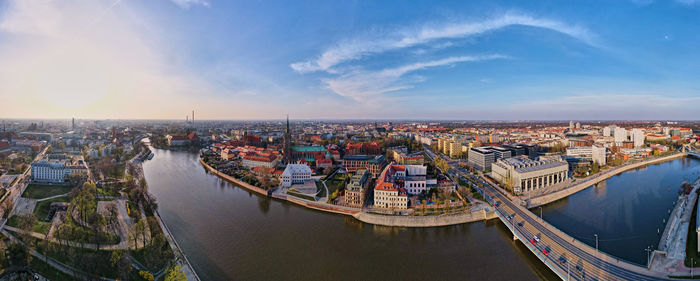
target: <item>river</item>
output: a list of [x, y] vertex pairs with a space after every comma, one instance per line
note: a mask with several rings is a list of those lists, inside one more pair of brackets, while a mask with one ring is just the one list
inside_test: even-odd
[[[594, 234], [598, 234], [600, 250], [628, 261], [646, 266], [647, 254], [646, 247], [651, 246], [656, 248], [665, 227], [665, 223], [678, 198], [678, 193], [681, 183], [685, 181], [691, 183], [700, 177], [700, 160], [688, 157], [647, 166], [625, 172], [566, 198], [546, 205], [541, 210], [544, 219], [573, 237], [595, 248]], [[536, 207], [533, 212], [539, 216], [540, 210]]]
[[[203, 280], [424, 280], [428, 279], [451, 280], [559, 280], [556, 276], [538, 260], [519, 242], [513, 241], [512, 235], [500, 221], [479, 222], [454, 226], [427, 228], [395, 228], [376, 226], [359, 222], [350, 217], [310, 210], [287, 203], [258, 196], [207, 173], [199, 163], [197, 153], [155, 150], [155, 157], [143, 165], [149, 189], [158, 199], [160, 213]], [[645, 245], [657, 245], [656, 231], [676, 197], [678, 187], [684, 179], [688, 180], [700, 171], [698, 160], [680, 159], [624, 173], [609, 179], [604, 183], [543, 207], [544, 218], [566, 232], [591, 243], [594, 233], [600, 234], [600, 249], [637, 263], [643, 263], [646, 258]]]
[[557, 280], [556, 276], [540, 262], [519, 242], [513, 240], [508, 230], [498, 221], [481, 222], [445, 227], [413, 229], [382, 227], [361, 223], [350, 217], [313, 211], [284, 202], [257, 196], [207, 173], [199, 163], [195, 153], [155, 150], [155, 157], [143, 165], [149, 189], [158, 199], [160, 213], [202, 280], [457, 280]]

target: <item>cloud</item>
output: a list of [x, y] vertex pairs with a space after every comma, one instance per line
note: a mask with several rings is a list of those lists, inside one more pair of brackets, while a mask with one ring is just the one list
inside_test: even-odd
[[539, 28], [555, 31], [577, 39], [591, 46], [597, 46], [596, 36], [584, 27], [565, 23], [545, 18], [539, 18], [522, 14], [508, 13], [501, 16], [478, 22], [445, 23], [425, 25], [418, 29], [404, 28], [394, 32], [377, 34], [356, 38], [341, 41], [329, 48], [314, 59], [293, 63], [289, 66], [294, 70], [300, 73], [306, 73], [320, 71], [330, 71], [334, 67], [342, 63], [363, 58], [370, 55], [377, 54], [389, 51], [422, 45], [444, 39], [457, 39], [481, 34], [517, 25]]
[[356, 70], [336, 78], [328, 78], [322, 80], [328, 88], [339, 95], [347, 97], [363, 102], [369, 101], [379, 95], [390, 92], [412, 88], [413, 84], [425, 81], [425, 77], [417, 76], [409, 78], [403, 77], [408, 73], [429, 68], [454, 64], [464, 62], [472, 62], [508, 58], [507, 56], [495, 54], [494, 55], [450, 57], [442, 59], [405, 65], [394, 68], [390, 68], [377, 71], [370, 71]]
[[200, 6], [209, 7], [209, 2], [205, 0], [170, 0], [174, 3], [183, 9], [188, 9], [192, 6]]

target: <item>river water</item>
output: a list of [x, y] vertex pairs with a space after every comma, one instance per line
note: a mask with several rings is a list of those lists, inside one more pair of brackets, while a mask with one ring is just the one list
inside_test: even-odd
[[[684, 158], [647, 166], [625, 172], [564, 199], [548, 204], [541, 209], [544, 219], [573, 237], [595, 248], [595, 239], [594, 234], [598, 234], [598, 246], [600, 250], [631, 262], [646, 266], [647, 254], [645, 250], [648, 246], [657, 247], [667, 219], [678, 198], [680, 185], [685, 181], [691, 183], [700, 177], [700, 160], [692, 158]], [[540, 210], [538, 208], [531, 210], [539, 216]]]
[[[519, 242], [515, 241], [503, 224], [496, 220], [454, 226], [416, 229], [380, 227], [359, 222], [350, 217], [309, 210], [292, 204], [255, 195], [208, 173], [199, 163], [197, 153], [155, 150], [155, 157], [143, 165], [149, 189], [158, 199], [160, 213], [202, 280], [424, 280], [428, 279], [449, 280], [559, 280], [556, 276], [539, 261]], [[543, 207], [544, 217], [558, 227], [583, 238], [598, 232], [601, 239], [601, 249], [633, 261], [645, 260], [647, 253], [641, 250], [656, 237], [656, 228], [670, 207], [681, 178], [698, 172], [698, 160], [676, 160], [610, 178], [605, 187], [589, 188], [567, 199]], [[643, 179], [630, 175], [642, 175]]]

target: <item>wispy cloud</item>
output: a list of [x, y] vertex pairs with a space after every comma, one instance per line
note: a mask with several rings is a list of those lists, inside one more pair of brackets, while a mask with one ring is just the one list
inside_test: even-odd
[[322, 79], [328, 88], [339, 95], [351, 98], [360, 101], [366, 101], [381, 94], [406, 89], [412, 88], [414, 84], [424, 81], [425, 77], [419, 76], [408, 78], [403, 77], [408, 73], [433, 67], [452, 65], [457, 63], [481, 61], [508, 58], [507, 56], [496, 54], [492, 55], [451, 57], [432, 61], [414, 63], [401, 66], [394, 68], [390, 68], [377, 71], [370, 71], [356, 70], [336, 78]]
[[433, 24], [427, 24], [419, 28], [405, 28], [386, 34], [379, 34], [346, 40], [339, 42], [322, 53], [316, 58], [300, 62], [292, 63], [290, 67], [300, 73], [305, 73], [319, 71], [331, 71], [333, 67], [348, 61], [357, 60], [370, 55], [405, 48], [422, 45], [444, 39], [458, 39], [493, 31], [516, 25], [526, 26], [546, 29], [558, 32], [579, 40], [591, 46], [597, 46], [596, 36], [585, 27], [573, 25], [550, 19], [534, 17], [529, 15], [513, 13], [508, 13], [501, 16], [478, 22], [468, 22]]
[[183, 9], [188, 9], [192, 6], [200, 6], [209, 7], [209, 2], [205, 0], [170, 0], [174, 3]]

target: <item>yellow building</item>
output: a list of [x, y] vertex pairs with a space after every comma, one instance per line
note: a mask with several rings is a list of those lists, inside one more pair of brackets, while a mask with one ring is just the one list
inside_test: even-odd
[[449, 156], [452, 157], [457, 157], [461, 154], [462, 150], [462, 144], [459, 142], [451, 142], [449, 146]]

